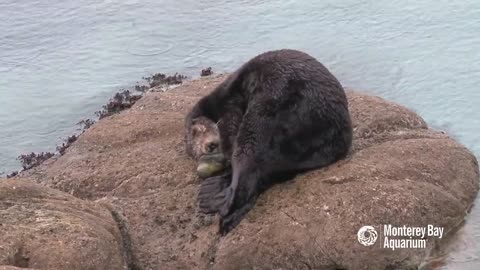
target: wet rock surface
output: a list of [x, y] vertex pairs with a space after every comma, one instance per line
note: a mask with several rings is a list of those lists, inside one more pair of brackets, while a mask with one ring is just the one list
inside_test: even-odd
[[[127, 260], [134, 269], [411, 269], [425, 262], [453, 234], [471, 206], [479, 187], [478, 162], [468, 150], [445, 134], [429, 129], [423, 119], [409, 109], [373, 96], [348, 90], [348, 95], [354, 127], [354, 144], [348, 157], [326, 168], [305, 173], [288, 182], [276, 185], [261, 195], [256, 205], [236, 229], [223, 238], [217, 234], [218, 218], [199, 214], [196, 210], [196, 195], [201, 181], [196, 174], [196, 162], [187, 157], [183, 145], [184, 116], [198, 99], [209, 92], [224, 79], [225, 75], [215, 75], [184, 83], [175, 89], [165, 92], [148, 92], [129, 109], [104, 118], [89, 128], [59, 157], [49, 159], [41, 165], [23, 172], [8, 183], [34, 181], [50, 188], [49, 192], [68, 193], [78, 198], [67, 195], [57, 195], [89, 204], [93, 202], [112, 205], [122, 213], [121, 226], [107, 230], [110, 234], [95, 236], [118, 244], [117, 235], [122, 239], [123, 250], [116, 252], [98, 243], [97, 252], [110, 250], [121, 268]], [[370, 225], [378, 228], [383, 224], [421, 226], [432, 225], [445, 227], [444, 240], [428, 239], [426, 249], [399, 249], [394, 251], [382, 248], [380, 242], [370, 247], [359, 245], [356, 233], [361, 226]], [[106, 212], [97, 216], [104, 222], [92, 227], [92, 231], [112, 223]], [[61, 235], [45, 239], [70, 239], [68, 235]], [[10, 216], [5, 218], [11, 224], [19, 223]], [[40, 200], [36, 205], [43, 207], [49, 204]], [[0, 264], [13, 265], [3, 258]], [[27, 229], [19, 226], [16, 231], [29, 230], [26, 222]], [[86, 252], [93, 246], [80, 248]], [[16, 202], [19, 196], [9, 200]], [[78, 257], [88, 254], [79, 252]]]

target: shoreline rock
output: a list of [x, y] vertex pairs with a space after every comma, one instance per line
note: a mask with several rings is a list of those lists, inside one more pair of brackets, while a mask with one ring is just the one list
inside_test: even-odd
[[[122, 251], [128, 254], [133, 268], [144, 269], [273, 269], [393, 269], [410, 269], [428, 261], [455, 231], [474, 201], [479, 188], [478, 162], [470, 151], [447, 135], [429, 128], [422, 118], [407, 108], [374, 96], [348, 90], [348, 95], [354, 128], [354, 142], [352, 150], [347, 158], [328, 167], [299, 175], [294, 180], [274, 186], [262, 195], [254, 208], [234, 231], [225, 237], [217, 235], [218, 218], [197, 213], [195, 200], [200, 182], [195, 173], [196, 163], [188, 158], [183, 148], [183, 120], [186, 113], [201, 96], [205, 95], [224, 79], [225, 75], [218, 74], [186, 82], [172, 91], [162, 92], [148, 92], [129, 109], [104, 118], [91, 126], [62, 155], [20, 174], [16, 180], [30, 185], [29, 181], [70, 194], [88, 203], [112, 205], [123, 213], [125, 225], [120, 233], [123, 244], [128, 237], [128, 247], [122, 246]], [[426, 249], [392, 250], [380, 248], [380, 242], [370, 247], [361, 246], [357, 240], [357, 230], [364, 225], [381, 226], [381, 224], [424, 226], [431, 224], [444, 227], [447, 232], [446, 240], [429, 239]], [[0, 197], [0, 209], [4, 208], [6, 201]], [[0, 189], [6, 184], [0, 181]]]
[[0, 182], [0, 226], [2, 233], [0, 237], [0, 270], [2, 265], [38, 269], [127, 269], [127, 263], [122, 250], [122, 237], [115, 221], [106, 207], [96, 203], [81, 200], [59, 191], [37, 184], [25, 179], [9, 179]]

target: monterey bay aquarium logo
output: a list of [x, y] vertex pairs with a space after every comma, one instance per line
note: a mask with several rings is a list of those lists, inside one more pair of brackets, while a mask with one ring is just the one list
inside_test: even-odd
[[[443, 237], [444, 228], [431, 225], [424, 227], [395, 226], [390, 225], [385, 225], [381, 226], [377, 226], [377, 230], [374, 226], [364, 226], [360, 228], [357, 234], [357, 238], [359, 243], [365, 246], [371, 246], [380, 241], [382, 247], [394, 250], [397, 249], [404, 249], [408, 248], [415, 249], [419, 249], [426, 248], [428, 237], [436, 237], [440, 239]], [[379, 232], [376, 231], [380, 228]]]

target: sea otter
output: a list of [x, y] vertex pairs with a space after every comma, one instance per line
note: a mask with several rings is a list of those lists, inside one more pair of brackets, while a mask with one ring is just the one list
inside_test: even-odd
[[326, 166], [346, 156], [352, 143], [352, 127], [346, 95], [342, 86], [329, 70], [313, 57], [298, 50], [284, 49], [262, 53], [245, 63], [210, 93], [199, 100], [185, 118], [187, 137], [195, 133], [195, 120], [201, 117], [205, 117], [218, 124], [220, 136], [220, 149], [231, 162], [231, 173], [207, 178], [201, 184], [198, 197], [200, 211], [206, 213], [220, 213], [220, 233], [224, 235], [233, 229], [253, 206], [262, 190], [272, 184], [273, 175], [280, 176]]

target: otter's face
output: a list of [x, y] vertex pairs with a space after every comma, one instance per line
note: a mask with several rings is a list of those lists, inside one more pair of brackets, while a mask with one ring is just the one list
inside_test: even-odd
[[221, 152], [220, 145], [220, 136], [218, 128], [216, 124], [212, 121], [206, 118], [202, 117], [194, 120], [192, 128], [192, 135], [193, 151], [195, 152], [195, 156], [198, 157], [205, 155], [216, 154]]

